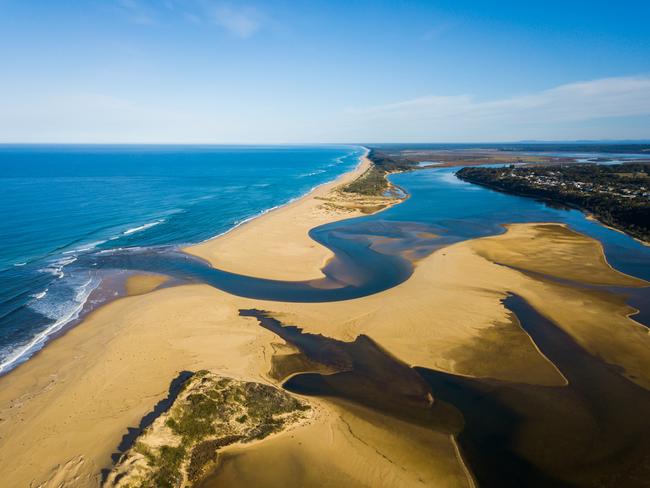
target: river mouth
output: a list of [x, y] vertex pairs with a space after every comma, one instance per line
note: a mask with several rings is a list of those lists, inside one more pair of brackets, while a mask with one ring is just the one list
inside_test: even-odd
[[322, 268], [323, 278], [305, 281], [287, 281], [257, 278], [217, 269], [200, 259], [186, 254], [172, 247], [128, 248], [102, 251], [81, 256], [76, 264], [80, 269], [103, 270], [125, 270], [157, 273], [173, 277], [173, 284], [190, 283], [204, 283], [235, 295], [254, 299], [304, 303], [327, 302], [355, 299], [374, 294], [397, 286], [410, 278], [416, 263], [438, 249], [457, 242], [504, 233], [504, 224], [523, 222], [558, 222], [598, 240], [603, 246], [608, 262], [618, 270], [650, 281], [649, 249], [629, 237], [589, 220], [579, 211], [553, 208], [535, 200], [495, 192], [457, 179], [454, 174], [455, 168], [440, 168], [393, 175], [390, 181], [409, 192], [410, 198], [375, 215], [357, 217], [316, 227], [308, 233], [314, 241], [332, 251], [334, 257]]
[[[339, 341], [319, 334], [304, 333], [299, 327], [284, 325], [268, 312], [257, 310], [241, 310], [240, 315], [256, 318], [261, 326], [273, 332], [298, 350], [306, 361], [296, 362], [294, 358], [281, 369], [288, 378], [282, 384], [286, 390], [299, 394], [330, 399], [345, 407], [347, 401], [444, 434], [453, 435], [458, 442], [463, 459], [479, 486], [499, 487], [532, 486], [646, 486], [650, 473], [650, 392], [626, 379], [617, 368], [586, 352], [567, 334], [540, 314], [521, 297], [512, 294], [502, 301], [548, 359], [556, 365], [569, 383], [565, 386], [539, 386], [482, 378], [467, 377], [404, 364], [369, 338], [361, 334], [352, 342]], [[298, 371], [309, 363], [321, 365], [326, 371]], [[273, 359], [287, 362], [287, 356]]]
[[[566, 386], [538, 386], [484, 378], [467, 377], [405, 364], [364, 334], [349, 342], [303, 332], [299, 327], [284, 325], [269, 312], [243, 309], [239, 314], [253, 318], [298, 350], [296, 354], [273, 357], [272, 377], [293, 393], [330, 399], [341, 405], [354, 404], [455, 438], [464, 462], [480, 486], [646, 486], [650, 475], [650, 393], [628, 379], [616, 368], [586, 352], [568, 335], [518, 296], [512, 295], [502, 301], [540, 350], [568, 380]], [[324, 225], [309, 232], [312, 239], [334, 251], [335, 258], [323, 269], [325, 279], [298, 282], [267, 280], [225, 272], [174, 249], [130, 249], [91, 255], [83, 266], [99, 269], [124, 269], [157, 272], [174, 277], [177, 283], [205, 283], [233, 294], [249, 298], [291, 302], [326, 302], [359, 298], [397, 286], [412, 275], [416, 261], [453, 242], [502, 233], [506, 222], [561, 222], [602, 242], [608, 261], [617, 269], [646, 279], [650, 277], [648, 250], [628, 237], [589, 221], [579, 212], [551, 208], [534, 201], [496, 193], [453, 180], [453, 173], [446, 169], [397, 176], [399, 185], [413, 191], [410, 199], [380, 214]], [[647, 300], [647, 288], [633, 296], [644, 316]]]
[[[650, 393], [626, 378], [618, 369], [585, 351], [567, 334], [535, 310], [522, 298], [513, 294], [503, 301], [544, 356], [559, 369], [569, 384], [562, 386], [541, 386], [465, 376], [405, 365], [367, 336], [360, 336], [350, 343], [303, 332], [300, 328], [283, 324], [270, 313], [258, 310], [242, 310], [240, 315], [252, 317], [298, 350], [296, 354], [274, 357], [271, 376], [290, 392], [329, 399], [343, 405], [354, 404], [455, 438], [465, 464], [480, 486], [498, 487], [521, 486], [646, 486], [650, 475]], [[534, 201], [496, 193], [451, 180], [449, 170], [427, 170], [417, 174], [399, 175], [399, 185], [413, 191], [412, 197], [378, 216], [357, 218], [323, 226], [309, 233], [316, 241], [333, 250], [336, 257], [324, 270], [325, 279], [302, 282], [266, 280], [234, 274], [209, 267], [206, 263], [173, 250], [163, 252], [144, 250], [103, 255], [98, 267], [135, 269], [168, 274], [183, 282], [206, 283], [233, 294], [251, 298], [293, 302], [326, 302], [363, 297], [398, 285], [410, 277], [417, 260], [450, 243], [501, 233], [506, 222], [561, 222], [602, 242], [609, 263], [618, 270], [646, 279], [650, 278], [648, 250], [628, 237], [591, 222], [577, 211], [551, 208]], [[632, 296], [641, 313], [635, 318], [644, 319], [647, 306], [647, 287]]]
[[[347, 343], [282, 324], [266, 311], [242, 310], [241, 315], [253, 317], [300, 352], [289, 357], [274, 358], [274, 377], [289, 391], [359, 406], [456, 438], [464, 462], [480, 486], [646, 486], [650, 475], [650, 400], [648, 392], [625, 378], [617, 369], [584, 351], [567, 335], [520, 298], [514, 295], [503, 301], [538, 347], [569, 381], [567, 386], [545, 387], [457, 375], [406, 365], [364, 334]], [[479, 189], [453, 180], [450, 170], [426, 170], [417, 174], [397, 175], [400, 185], [413, 191], [411, 199], [376, 216], [357, 218], [316, 228], [309, 233], [316, 241], [333, 250], [336, 257], [324, 268], [325, 279], [297, 282], [262, 279], [225, 272], [171, 248], [129, 249], [99, 252], [81, 256], [76, 264], [85, 269], [150, 271], [174, 277], [173, 283], [205, 283], [235, 295], [258, 299], [293, 302], [326, 302], [359, 298], [397, 286], [410, 278], [417, 260], [450, 243], [501, 233], [506, 222], [561, 222], [602, 241], [609, 262], [618, 269], [647, 279], [650, 275], [649, 252], [629, 238], [588, 221], [578, 212], [546, 208], [541, 203]], [[647, 294], [638, 296], [639, 305], [647, 305]]]
[[380, 292], [396, 286], [405, 281], [412, 275], [414, 262], [425, 257], [443, 245], [431, 226], [422, 223], [402, 222], [358, 222], [353, 219], [333, 227], [325, 226], [313, 230], [311, 234], [316, 241], [332, 250], [335, 256], [322, 269], [325, 278], [303, 281], [286, 281], [258, 278], [229, 272], [212, 267], [205, 261], [172, 248], [121, 249], [86, 255], [79, 259], [78, 266], [95, 270], [126, 270], [157, 273], [173, 277], [173, 284], [188, 283], [204, 283], [235, 295], [255, 299], [289, 302], [327, 302], [354, 299]]

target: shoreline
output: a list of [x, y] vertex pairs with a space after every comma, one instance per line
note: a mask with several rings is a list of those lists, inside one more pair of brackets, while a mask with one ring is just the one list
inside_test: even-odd
[[[150, 292], [174, 280], [167, 276], [146, 272], [114, 271], [105, 276], [95, 277], [96, 283], [85, 299], [81, 302], [65, 316], [59, 319], [42, 331], [37, 334], [26, 344], [21, 346], [7, 358], [0, 368], [0, 378], [8, 375], [28, 362], [44, 350], [48, 345], [64, 336], [70, 331], [83, 322], [96, 311], [122, 298]], [[160, 282], [153, 286], [156, 281]]]
[[576, 209], [581, 211], [585, 216], [586, 219], [597, 223], [602, 226], [607, 228], [611, 230], [622, 234], [628, 237], [633, 239], [644, 246], [650, 247], [650, 242], [634, 236], [621, 229], [614, 227], [603, 222], [599, 219], [592, 213], [589, 210], [583, 209], [579, 207], [575, 207]]
[[[133, 276], [150, 274], [148, 273], [127, 273], [120, 278], [119, 271], [108, 279], [117, 281], [108, 290], [114, 289], [116, 293], [112, 296], [104, 296], [100, 303], [92, 304], [94, 295], [101, 294], [107, 277], [98, 277], [97, 282], [82, 302], [65, 316], [57, 320], [42, 331], [38, 333], [24, 345], [20, 346], [6, 358], [0, 367], [0, 377], [5, 376], [32, 359], [52, 342], [58, 339], [80, 324], [95, 311], [119, 299], [130, 295], [126, 289], [128, 280]], [[340, 175], [333, 180], [327, 181], [314, 187], [307, 192], [286, 202], [264, 210], [253, 216], [247, 218], [236, 224], [228, 230], [199, 242], [190, 244], [182, 244], [175, 246], [182, 251], [202, 259], [211, 264], [210, 260], [205, 258], [196, 249], [214, 242], [226, 236], [232, 232], [272, 213], [298, 203], [312, 196], [324, 194], [339, 186], [344, 185], [357, 178], [371, 167], [372, 163], [368, 158], [370, 151], [366, 146], [360, 146], [364, 151], [355, 168]], [[137, 227], [137, 229], [152, 225], [148, 223]]]
[[[650, 242], [629, 232], [623, 228], [618, 228], [605, 223], [596, 216], [593, 211], [579, 205], [569, 202], [556, 200], [551, 197], [536, 195], [532, 195], [524, 192], [505, 189], [495, 186], [491, 183], [479, 181], [465, 177], [460, 179], [469, 183], [486, 188], [490, 190], [509, 195], [532, 199], [545, 203], [557, 205], [580, 211], [586, 219], [597, 223], [602, 226], [611, 230], [621, 233], [647, 247], [650, 247]], [[464, 167], [458, 167], [461, 169]]]
[[[346, 176], [358, 173], [356, 176], [360, 176], [367, 168], [361, 169], [365, 159], [369, 161], [368, 156], [371, 150], [364, 146], [358, 146], [365, 150], [365, 153], [359, 157], [359, 161], [356, 167], [338, 176], [334, 180], [327, 181], [315, 186], [305, 193], [291, 199], [284, 203], [276, 205], [267, 209], [261, 211], [254, 215], [244, 219], [225, 231], [196, 243], [182, 244], [178, 246], [181, 251], [199, 246], [224, 236], [233, 231], [259, 218], [290, 205], [310, 196], [314, 192], [327, 185], [334, 185], [340, 180], [344, 179]], [[339, 184], [345, 184], [344, 181]]]
[[[324, 277], [322, 269], [334, 255], [329, 249], [312, 240], [308, 232], [321, 225], [366, 214], [364, 206], [371, 206], [373, 213], [405, 199], [392, 197], [343, 195], [339, 189], [359, 178], [371, 168], [373, 163], [368, 157], [369, 149], [365, 149], [356, 168], [331, 181], [318, 186], [302, 197], [270, 210], [218, 236], [198, 244], [182, 247], [181, 251], [204, 260], [214, 267], [225, 271], [259, 278], [290, 281], [305, 281]], [[259, 245], [260, 236], [264, 236], [264, 245]], [[253, 263], [249, 257], [256, 254], [256, 259]], [[259, 265], [259, 261], [264, 261], [263, 270]]]
[[[140, 350], [139, 344], [158, 343], [159, 328], [132, 342], [126, 328], [137, 335], [141, 334], [128, 317], [137, 317], [146, 309], [148, 314], [157, 312], [139, 304], [163, 296], [196, 303], [194, 310], [205, 306], [205, 296], [219, 296], [225, 304], [217, 308], [229, 315], [241, 308], [258, 302], [230, 295], [205, 285], [186, 285], [167, 287], [163, 285], [156, 290], [133, 294], [125, 293], [91, 311], [72, 327], [68, 327], [27, 360], [0, 376], [0, 439], [19, 439], [25, 436], [40, 438], [49, 428], [44, 431], [39, 428], [14, 430], [22, 421], [16, 417], [25, 406], [48, 412], [45, 416], [54, 415], [47, 424], [56, 425], [78, 411], [75, 398], [79, 395], [66, 393], [69, 389], [85, 391], [89, 399], [100, 393], [104, 400], [92, 400], [99, 410], [120, 411], [124, 419], [111, 421], [113, 427], [105, 432], [113, 441], [91, 448], [84, 435], [73, 437], [72, 445], [85, 445], [89, 448], [84, 456], [57, 463], [53, 475], [46, 475], [50, 470], [36, 469], [37, 474], [31, 474], [34, 462], [0, 470], [11, 478], [8, 473], [30, 466], [28, 474], [30, 480], [49, 483], [70, 476], [70, 470], [82, 470], [86, 479], [81, 486], [94, 486], [101, 470], [110, 465], [110, 454], [127, 427], [136, 423], [150, 408], [152, 400], [166, 393], [169, 382], [180, 370], [197, 369], [211, 369], [238, 378], [271, 383], [262, 371], [245, 365], [252, 361], [256, 364], [266, 364], [268, 359], [258, 357], [275, 339], [274, 334], [257, 327], [253, 335], [258, 346], [247, 345], [229, 367], [220, 366], [210, 359], [197, 363], [184, 355], [172, 361], [169, 368], [161, 368], [144, 375], [148, 362], [123, 368], [121, 350]], [[209, 244], [221, 241], [241, 230], [255, 228], [254, 223], [287, 214], [289, 210], [300, 213], [307, 207], [321, 207], [325, 196], [364, 173], [372, 164], [367, 155], [370, 150], [366, 149], [355, 169], [317, 187], [301, 197], [278, 208], [268, 211], [223, 235], [210, 239]], [[131, 401], [119, 400], [119, 407], [106, 401], [106, 397], [123, 397], [125, 382], [117, 378], [132, 371], [138, 371], [137, 391], [126, 389], [136, 394]], [[238, 327], [234, 334], [230, 322], [235, 315], [224, 326], [221, 336], [242, 345], [240, 337], [251, 337], [248, 327]], [[49, 454], [38, 459], [38, 463], [49, 464], [55, 452], [66, 457], [66, 449], [61, 453], [52, 447], [47, 448], [48, 442], [41, 442], [39, 447]], [[352, 211], [330, 211], [319, 214], [318, 219], [348, 218], [356, 214]], [[103, 378], [88, 389], [83, 379], [89, 376]], [[179, 306], [167, 305], [165, 318], [174, 317]], [[116, 352], [118, 357], [106, 363], [97, 358], [102, 355], [113, 356]], [[43, 397], [54, 394], [63, 400], [59, 402], [46, 401]], [[59, 433], [69, 438], [74, 432], [67, 427]], [[106, 383], [116, 392], [112, 395], [106, 393]], [[86, 429], [92, 430], [97, 419], [91, 414], [93, 421]], [[304, 239], [316, 245], [305, 231]], [[61, 407], [72, 414], [56, 413]], [[169, 333], [178, 334], [175, 323]], [[13, 434], [8, 436], [3, 428], [9, 427]], [[116, 343], [124, 344], [116, 349], [109, 347]], [[166, 347], [155, 347], [149, 354], [153, 353]], [[310, 220], [309, 229], [319, 224]], [[15, 418], [19, 423], [8, 422], [8, 418]], [[321, 262], [313, 262], [317, 267], [319, 271]], [[214, 338], [212, 325], [209, 336]], [[50, 442], [59, 443], [55, 436]], [[126, 289], [126, 275], [122, 286]], [[27, 413], [26, 418], [37, 417]], [[146, 324], [155, 324], [147, 319]]]

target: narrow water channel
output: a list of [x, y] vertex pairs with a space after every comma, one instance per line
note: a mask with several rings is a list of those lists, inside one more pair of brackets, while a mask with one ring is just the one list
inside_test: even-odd
[[646, 487], [650, 473], [650, 392], [626, 379], [617, 368], [586, 352], [567, 334], [541, 315], [519, 296], [511, 295], [502, 302], [512, 312], [543, 353], [555, 364], [569, 382], [567, 386], [547, 387], [480, 378], [471, 378], [418, 367], [412, 368], [397, 359], [363, 334], [352, 342], [339, 341], [317, 334], [304, 333], [299, 327], [285, 325], [266, 312], [257, 310], [242, 310], [240, 315], [255, 317], [261, 325], [291, 344], [310, 362], [324, 365], [331, 370], [327, 374], [285, 370], [289, 377], [282, 386], [297, 394], [345, 400], [442, 433], [455, 435], [468, 466], [481, 487], [578, 486]]

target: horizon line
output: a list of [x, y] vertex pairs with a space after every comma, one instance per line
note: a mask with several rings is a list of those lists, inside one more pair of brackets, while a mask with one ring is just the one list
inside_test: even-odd
[[245, 142], [127, 142], [112, 141], [108, 142], [50, 142], [46, 141], [32, 142], [0, 142], [0, 146], [99, 146], [103, 145], [124, 146], [300, 146], [331, 145], [348, 146], [397, 145], [423, 145], [446, 144], [454, 145], [503, 144], [619, 144], [627, 145], [642, 144], [650, 144], [650, 139], [569, 139], [565, 140], [514, 140], [492, 141], [421, 141], [415, 142], [393, 141], [369, 142]]

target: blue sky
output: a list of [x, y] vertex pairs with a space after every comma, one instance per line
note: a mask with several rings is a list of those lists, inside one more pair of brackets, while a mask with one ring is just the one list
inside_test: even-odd
[[548, 1], [544, 2], [426, 1], [283, 1], [247, 2], [212, 0], [0, 0], [0, 142], [70, 142], [253, 143], [425, 141], [435, 142], [596, 139], [650, 139], [650, 1]]

